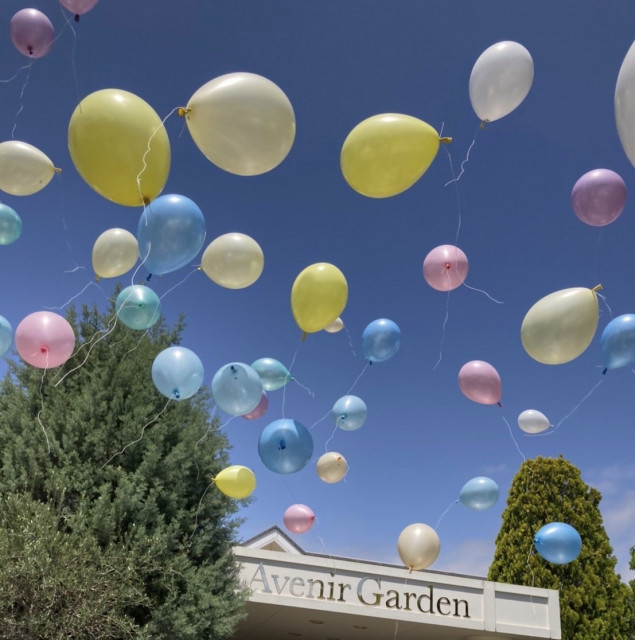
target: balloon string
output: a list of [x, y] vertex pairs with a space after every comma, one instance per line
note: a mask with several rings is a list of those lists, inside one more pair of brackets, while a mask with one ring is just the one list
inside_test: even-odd
[[195, 273], [199, 272], [201, 270], [199, 265], [178, 283], [173, 286], [164, 293], [161, 295], [159, 299], [161, 300], [165, 297], [175, 289], [181, 285], [187, 280]]
[[600, 298], [603, 302], [607, 309], [611, 318], [612, 320], [613, 318], [613, 313], [611, 309], [606, 300], [606, 297], [598, 292], [595, 292], [596, 296]]
[[433, 370], [436, 370], [442, 360], [442, 351], [446, 335], [446, 328], [449, 318], [449, 308], [450, 296], [451, 290], [448, 290], [446, 300], [445, 318], [442, 324], [442, 333], [439, 348], [439, 357], [436, 363], [433, 368]]
[[472, 141], [468, 148], [465, 159], [461, 163], [460, 168], [460, 172], [458, 176], [454, 177], [443, 186], [447, 186], [452, 183], [457, 183], [465, 172], [465, 166], [469, 161], [470, 157], [470, 153], [472, 149], [475, 144], [478, 133], [482, 127], [480, 124], [477, 128]]
[[48, 368], [48, 364], [49, 352], [47, 348], [46, 353], [46, 364], [40, 381], [39, 392], [41, 403], [41, 407], [37, 414], [36, 418], [45, 436], [47, 444], [47, 449], [49, 456], [51, 452], [51, 448], [49, 438], [47, 432], [41, 419], [41, 415], [44, 410], [44, 404], [43, 387], [44, 381]]
[[14, 122], [11, 133], [11, 139], [13, 140], [15, 135], [15, 131], [17, 127], [17, 121], [19, 116], [24, 108], [24, 101], [23, 101], [26, 88], [29, 83], [32, 65], [33, 65], [34, 59], [31, 59], [31, 61], [27, 67], [27, 72], [26, 76], [25, 81], [22, 87], [19, 98], [19, 107], [16, 113]]
[[198, 517], [203, 499], [210, 488], [216, 483], [213, 479], [206, 488], [203, 493], [199, 501], [195, 515], [195, 520], [193, 529], [192, 533], [190, 537], [190, 543], [195, 534], [197, 530], [198, 524]]
[[[458, 182], [455, 181], [454, 184], [457, 206], [457, 212], [458, 216], [457, 223], [457, 227], [455, 237], [455, 244], [459, 244], [458, 243], [462, 221], [462, 209], [461, 205], [460, 192], [458, 186]], [[449, 145], [444, 145], [447, 154], [450, 167], [450, 171], [453, 178], [454, 178], [455, 174], [453, 166], [452, 159], [448, 146]], [[450, 183], [454, 181], [451, 179]]]
[[505, 416], [502, 416], [503, 421], [504, 421], [508, 428], [511, 438], [523, 460], [524, 462], [526, 459], [526, 457], [521, 450], [515, 437], [514, 437], [512, 429], [510, 425]]
[[330, 442], [334, 438], [335, 434], [338, 429], [338, 425], [336, 424], [335, 428], [334, 428], [332, 433], [328, 440], [326, 441], [325, 446], [325, 453], [328, 453], [328, 446]]
[[234, 419], [234, 417], [230, 418], [225, 424], [221, 425], [214, 429], [213, 426], [213, 420], [218, 411], [218, 407], [213, 406], [211, 410], [210, 417], [210, 423], [202, 437], [199, 439], [195, 445], [193, 453], [193, 460], [195, 465], [197, 469], [197, 473], [196, 480], [198, 480], [200, 476], [200, 468], [195, 458], [197, 449], [200, 443], [204, 441], [212, 431], [218, 432]]
[[23, 70], [28, 69], [31, 67], [34, 61], [32, 58], [29, 63], [18, 68], [18, 71], [11, 77], [7, 79], [0, 79], [0, 84], [5, 84], [11, 82], [17, 78]]
[[[101, 287], [95, 282], [91, 280], [77, 293], [70, 298], [64, 303], [61, 306], [45, 307], [48, 310], [62, 310], [72, 302], [84, 293], [90, 286], [94, 286], [101, 290]], [[77, 266], [72, 271], [68, 271], [64, 273], [70, 273], [85, 268]]]
[[352, 337], [347, 327], [345, 326], [344, 328], [347, 334], [349, 342], [349, 345], [351, 349], [352, 353], [354, 357], [358, 357], [355, 351], [352, 339]]
[[455, 504], [457, 504], [460, 500], [456, 499], [448, 505], [448, 506], [443, 512], [439, 518], [434, 528], [435, 532], [437, 530], [441, 522], [445, 516]]
[[465, 281], [461, 284], [471, 290], [481, 293], [482, 293], [488, 297], [489, 299], [498, 304], [504, 304], [504, 302], [496, 299], [491, 296], [490, 294], [483, 290], [468, 285]]
[[592, 388], [572, 410], [559, 421], [552, 431], [545, 435], [550, 435], [558, 429], [564, 421], [568, 419], [596, 390], [602, 383], [605, 380], [602, 377]]
[[[283, 386], [282, 397], [282, 408], [281, 406], [282, 419], [285, 419], [285, 413], [286, 393], [286, 389], [287, 385], [286, 384]], [[289, 375], [291, 375], [291, 371], [295, 363], [298, 354], [299, 346], [295, 351], [291, 361], [291, 363], [288, 369]]]

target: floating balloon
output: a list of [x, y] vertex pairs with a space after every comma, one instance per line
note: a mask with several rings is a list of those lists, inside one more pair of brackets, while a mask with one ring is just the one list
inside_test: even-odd
[[291, 532], [299, 534], [304, 533], [311, 529], [315, 521], [315, 516], [313, 512], [308, 506], [301, 504], [294, 504], [286, 509], [283, 518], [285, 527]]
[[331, 414], [336, 425], [343, 430], [350, 431], [358, 429], [365, 423], [367, 416], [367, 407], [363, 400], [356, 396], [352, 395], [346, 395], [337, 400], [332, 409]]
[[248, 497], [255, 490], [256, 484], [256, 478], [252, 470], [244, 466], [238, 465], [232, 465], [220, 471], [213, 479], [213, 481], [221, 492], [231, 498], [238, 499], [243, 499]]
[[534, 538], [534, 545], [538, 553], [546, 560], [554, 564], [566, 564], [576, 559], [581, 551], [582, 541], [580, 536], [576, 529], [568, 524], [560, 522], [553, 522], [545, 525], [539, 529]]
[[594, 336], [598, 324], [599, 312], [596, 292], [601, 286], [592, 290], [580, 287], [561, 290], [546, 296], [534, 304], [525, 316], [521, 328], [521, 339], [524, 349], [533, 359], [545, 364], [563, 364], [576, 358], [586, 350]]
[[519, 106], [528, 94], [533, 82], [534, 72], [533, 60], [528, 50], [520, 44], [512, 41], [502, 41], [491, 46], [482, 53], [474, 64], [469, 81], [469, 95], [472, 106], [479, 119], [486, 122], [495, 121], [507, 115]]
[[345, 277], [338, 268], [328, 263], [317, 263], [307, 267], [299, 274], [294, 282], [291, 293], [291, 307], [296, 322], [302, 331], [306, 333], [311, 333], [319, 331], [330, 325], [341, 313], [344, 309], [348, 298], [348, 287]]
[[11, 140], [0, 143], [0, 190], [15, 196], [25, 196], [33, 194], [43, 189], [50, 182], [57, 171], [52, 162], [44, 153], [35, 147], [25, 142]]
[[45, 369], [58, 367], [65, 363], [72, 355], [75, 344], [75, 336], [72, 328], [66, 319], [59, 315], [48, 311], [39, 311], [26, 316], [19, 324], [15, 332], [15, 342], [16, 348], [21, 358], [34, 367]]
[[424, 569], [430, 566], [437, 558], [440, 552], [440, 540], [435, 530], [426, 524], [419, 523], [415, 523], [404, 528], [399, 536], [397, 545], [399, 555], [404, 565], [411, 571]]
[[551, 425], [549, 420], [542, 412], [535, 410], [529, 409], [519, 413], [518, 420], [518, 424], [521, 430], [529, 434], [535, 434], [540, 433], [548, 429]]
[[289, 419], [279, 419], [269, 424], [261, 433], [258, 444], [259, 455], [264, 465], [273, 472], [284, 474], [294, 473], [305, 467], [313, 454], [313, 438], [305, 426], [297, 421]]
[[92, 254], [92, 261], [93, 269], [98, 277], [105, 278], [117, 277], [126, 273], [135, 265], [139, 253], [138, 242], [134, 235], [125, 229], [116, 228], [106, 230], [98, 237], [94, 244]]
[[241, 416], [247, 414], [255, 409], [261, 401], [263, 390], [262, 382], [256, 371], [248, 365], [238, 362], [234, 362], [223, 366], [214, 375], [211, 385], [212, 395], [218, 408], [231, 416]]
[[320, 457], [316, 464], [316, 470], [319, 477], [324, 482], [333, 484], [338, 482], [344, 478], [348, 470], [347, 461], [342, 455], [336, 452], [327, 452]]
[[462, 365], [458, 375], [458, 382], [460, 389], [466, 397], [478, 403], [487, 404], [500, 404], [502, 393], [502, 386], [500, 376], [494, 367], [485, 361], [475, 360]]
[[435, 129], [421, 120], [411, 116], [393, 113], [374, 115], [360, 123], [348, 134], [341, 151], [340, 162], [342, 173], [349, 186], [359, 193], [368, 197], [383, 198], [394, 196], [410, 188], [426, 171], [436, 156], [441, 139]]
[[191, 136], [202, 153], [215, 165], [230, 173], [246, 176], [258, 175], [272, 170], [284, 160], [291, 149], [295, 136], [295, 116], [291, 103], [285, 94], [276, 84], [261, 76], [252, 73], [240, 72], [227, 74], [211, 80], [196, 91], [180, 114], [184, 116]]
[[170, 167], [170, 143], [161, 119], [149, 104], [130, 92], [117, 89], [104, 89], [90, 94], [81, 101], [71, 116], [68, 132], [68, 146], [74, 166], [88, 185], [105, 198], [123, 206], [139, 206], [150, 203], [160, 194], [167, 180]]
[[22, 222], [18, 214], [13, 209], [2, 203], [0, 203], [0, 245], [8, 245], [14, 242], [20, 237], [22, 229]]
[[60, 0], [60, 3], [67, 9], [75, 15], [77, 20], [77, 16], [82, 15], [93, 9], [97, 4], [99, 0]]
[[158, 197], [144, 210], [139, 219], [137, 234], [140, 256], [145, 268], [152, 274], [160, 275], [174, 271], [189, 264], [196, 256], [202, 247], [205, 239], [205, 221], [202, 211], [191, 199], [181, 195], [170, 194]]
[[192, 350], [179, 346], [173, 346], [162, 350], [154, 359], [151, 371], [153, 383], [159, 392], [170, 399], [181, 401], [191, 397], [197, 392], [203, 383], [204, 371], [203, 365], [199, 357]]
[[571, 195], [571, 203], [576, 216], [582, 221], [592, 226], [605, 226], [617, 219], [623, 211], [626, 201], [627, 193], [626, 186], [622, 178], [616, 173], [607, 169], [596, 169], [586, 173], [575, 183]]
[[633, 42], [622, 63], [617, 79], [614, 97], [615, 118], [619, 138], [625, 153], [633, 166], [635, 166], [635, 93], [632, 88], [635, 84], [635, 42]]
[[617, 317], [610, 321], [605, 328], [601, 336], [600, 345], [603, 356], [605, 369], [614, 369], [635, 364], [635, 314], [625, 314]]
[[270, 358], [261, 358], [252, 363], [251, 367], [257, 372], [262, 382], [264, 389], [268, 391], [277, 390], [285, 385], [292, 379], [289, 372], [285, 366], [277, 360]]
[[473, 478], [466, 483], [461, 490], [459, 495], [459, 499], [462, 504], [470, 509], [479, 510], [484, 510], [490, 508], [498, 501], [499, 495], [499, 488], [496, 482], [490, 478], [481, 476]]
[[336, 333], [340, 331], [344, 328], [344, 323], [341, 318], [337, 317], [334, 321], [324, 328], [324, 331], [331, 333]]
[[258, 280], [264, 268], [264, 255], [258, 243], [250, 237], [241, 233], [228, 233], [217, 238], [210, 243], [202, 255], [201, 267], [204, 272], [212, 281], [221, 286], [231, 289], [241, 289], [249, 286]]
[[139, 330], [148, 329], [158, 320], [161, 313], [161, 302], [158, 295], [148, 287], [142, 284], [134, 284], [120, 291], [115, 302], [115, 312], [120, 320], [129, 328]]
[[7, 319], [0, 315], [0, 357], [6, 354], [10, 348], [13, 340], [13, 331], [11, 326]]
[[42, 12], [32, 8], [27, 8], [19, 11], [13, 16], [10, 22], [10, 36], [14, 45], [20, 53], [31, 58], [41, 58], [50, 52], [54, 43], [55, 35], [54, 27], [48, 17]]
[[371, 362], [380, 362], [385, 361], [394, 356], [399, 349], [401, 342], [401, 333], [398, 325], [391, 320], [387, 319], [377, 319], [370, 323], [364, 330], [362, 334], [362, 350], [365, 358]]
[[435, 248], [428, 253], [423, 263], [423, 276], [427, 283], [433, 288], [440, 291], [449, 291], [454, 289], [461, 285], [467, 277], [468, 269], [468, 262], [467, 257], [461, 249], [452, 245], [442, 245]]
[[268, 408], [269, 401], [267, 396], [266, 391], [263, 391], [260, 401], [254, 409], [248, 413], [241, 416], [245, 419], [250, 420], [254, 420], [258, 419], [263, 416], [266, 412]]

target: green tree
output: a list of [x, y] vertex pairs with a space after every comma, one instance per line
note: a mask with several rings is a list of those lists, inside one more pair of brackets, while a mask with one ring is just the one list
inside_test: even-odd
[[[632, 611], [630, 605], [631, 591], [615, 572], [616, 561], [602, 522], [599, 506], [601, 498], [600, 492], [584, 483], [579, 470], [562, 457], [555, 459], [538, 457], [524, 462], [512, 483], [498, 536], [494, 558], [489, 570], [488, 579], [496, 581], [559, 590], [560, 598], [562, 637], [566, 640], [628, 640]], [[582, 538], [582, 549], [577, 559], [567, 564], [555, 565], [544, 560], [533, 549], [533, 537], [540, 527], [551, 522], [565, 522], [574, 527]]]
[[[0, 501], [25, 500], [27, 512], [15, 510], [15, 522], [2, 521], [2, 536], [16, 536], [28, 511], [55, 527], [42, 536], [40, 547], [43, 555], [54, 541], [65, 553], [82, 552], [75, 563], [82, 567], [99, 551], [101, 558], [95, 565], [94, 580], [103, 580], [100, 572], [113, 557], [112, 572], [129, 572], [121, 583], [112, 628], [93, 633], [89, 596], [78, 610], [84, 612], [85, 632], [62, 637], [104, 638], [133, 637], [188, 640], [231, 637], [242, 612], [244, 599], [231, 549], [236, 534], [235, 503], [210, 486], [210, 478], [228, 464], [228, 441], [210, 416], [210, 397], [206, 388], [184, 402], [169, 400], [157, 392], [151, 378], [152, 361], [161, 350], [179, 342], [183, 322], [170, 329], [161, 320], [145, 334], [116, 323], [112, 306], [103, 314], [94, 307], [67, 314], [79, 341], [75, 354], [62, 368], [46, 371], [12, 361], [0, 395]], [[3, 612], [2, 638], [56, 638], [55, 629], [44, 624], [46, 611], [37, 612], [42, 622], [38, 635], [24, 631], [19, 592], [10, 589], [11, 572], [3, 572], [0, 592], [13, 593], [16, 599]], [[42, 581], [41, 589], [57, 588], [54, 581]], [[116, 589], [110, 596], [104, 592], [104, 602], [118, 594]], [[47, 605], [31, 600], [34, 608]]]

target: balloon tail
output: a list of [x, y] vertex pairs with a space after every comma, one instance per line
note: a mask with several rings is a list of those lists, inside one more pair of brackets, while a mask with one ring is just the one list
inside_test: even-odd
[[[101, 288], [96, 282], [91, 280], [77, 293], [70, 298], [64, 303], [61, 306], [45, 307], [48, 310], [62, 310], [85, 292], [90, 286], [94, 286], [101, 290]], [[64, 273], [71, 273], [80, 269], [84, 269], [84, 267], [77, 266], [72, 271], [68, 271]]]
[[459, 502], [459, 500], [457, 499], [450, 503], [448, 506], [441, 515], [438, 520], [434, 528], [436, 532], [441, 522], [445, 516], [450, 510], [453, 506]]
[[301, 339], [304, 343], [305, 339], [306, 341], [307, 333], [303, 331]]
[[445, 317], [442, 326], [442, 333], [439, 348], [439, 357], [436, 363], [433, 368], [433, 370], [436, 370], [442, 360], [442, 351], [445, 340], [446, 334], [446, 328], [449, 318], [449, 309], [450, 295], [451, 291], [448, 289], [446, 301]]
[[355, 351], [352, 339], [352, 337], [348, 329], [348, 327], [344, 327], [348, 337], [349, 343], [352, 353], [356, 359], [357, 355]]
[[512, 429], [509, 423], [505, 417], [504, 415], [502, 418], [508, 428], [510, 436], [519, 454], [520, 454], [524, 462], [526, 459], [526, 457], [521, 450], [515, 437], [514, 437]]
[[477, 292], [482, 293], [488, 297], [489, 299], [498, 304], [503, 304], [503, 301], [500, 301], [491, 296], [490, 294], [483, 290], [473, 287], [469, 285], [465, 282], [461, 283], [469, 289]]
[[197, 450], [198, 445], [206, 439], [212, 429], [212, 425], [211, 421], [213, 418], [217, 410], [214, 406], [210, 415], [210, 424], [208, 425], [206, 430], [202, 437], [198, 440], [194, 447], [193, 458], [194, 463], [197, 469], [197, 473], [196, 480], [198, 481], [200, 474], [200, 468], [195, 458]]
[[[282, 398], [282, 409], [281, 407], [282, 415], [282, 419], [285, 419], [285, 413], [286, 391], [286, 383], [283, 387]], [[288, 369], [289, 375], [291, 374], [291, 369], [293, 368], [298, 352], [297, 348], [292, 358], [291, 363]]]
[[308, 387], [300, 383], [297, 379], [291, 377], [290, 381], [292, 381], [296, 383], [296, 384], [307, 392], [309, 396], [314, 398], [315, 397], [315, 393]]
[[325, 453], [328, 453], [328, 446], [329, 444], [333, 439], [338, 428], [338, 427], [337, 423], [331, 435], [328, 439], [325, 444]]
[[586, 401], [603, 382], [605, 378], [601, 378], [582, 399], [570, 412], [561, 419], [550, 433], [544, 435], [549, 435], [557, 430], [565, 420], [566, 420]]
[[611, 318], [612, 320], [613, 318], [613, 314], [612, 310], [608, 304], [605, 296], [600, 294], [596, 292], [597, 297], [598, 297], [602, 300], [608, 311]]
[[11, 77], [7, 79], [0, 79], [0, 83], [4, 84], [9, 83], [16, 79], [20, 74], [23, 70], [29, 70], [34, 61], [30, 61], [29, 64], [21, 66], [15, 74]]
[[202, 502], [205, 496], [208, 491], [214, 484], [214, 480], [212, 480], [203, 493], [199, 501], [195, 515], [195, 520], [192, 533], [190, 537], [190, 543], [194, 536], [197, 531], [198, 527], [198, 518]]
[[40, 382], [39, 393], [41, 402], [41, 406], [38, 412], [36, 417], [37, 421], [41, 428], [45, 436], [46, 441], [47, 445], [47, 450], [50, 456], [51, 450], [50, 441], [47, 432], [41, 419], [41, 415], [44, 411], [44, 404], [43, 387], [44, 381], [48, 367], [48, 349], [46, 352], [46, 365], [47, 365], [44, 369]]
[[446, 184], [454, 183], [455, 188], [455, 192], [457, 204], [457, 228], [455, 236], [455, 244], [459, 244], [458, 243], [462, 221], [462, 209], [461, 205], [460, 192], [458, 186], [458, 179], [455, 179], [455, 173], [454, 169], [451, 155], [446, 145], [446, 150], [450, 167], [450, 171], [453, 179]]
[[469, 161], [470, 157], [470, 153], [472, 149], [475, 144], [478, 133], [482, 127], [479, 126], [476, 131], [473, 139], [471, 143], [468, 148], [465, 159], [461, 162], [459, 175], [454, 177], [443, 186], [447, 186], [446, 187], [450, 184], [458, 182], [461, 178], [465, 172], [465, 166]]
[[[184, 278], [178, 283], [173, 286], [160, 296], [160, 300], [161, 300], [175, 289], [186, 282], [193, 274], [198, 272], [200, 270], [199, 267], [195, 267], [193, 271], [192, 271]], [[149, 280], [150, 275], [147, 279]]]
[[31, 69], [34, 61], [32, 59], [27, 68], [27, 72], [25, 80], [20, 93], [19, 100], [20, 100], [18, 109], [15, 116], [15, 120], [12, 128], [11, 135], [11, 139], [13, 140], [15, 136], [15, 130], [16, 132], [18, 118], [24, 108], [24, 95], [30, 79]]

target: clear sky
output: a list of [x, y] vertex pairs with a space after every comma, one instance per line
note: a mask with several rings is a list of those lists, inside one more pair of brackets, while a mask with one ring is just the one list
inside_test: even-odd
[[[2, 201], [17, 211], [24, 222], [21, 239], [0, 249], [3, 290], [0, 312], [14, 327], [32, 311], [60, 308], [94, 279], [90, 258], [95, 238], [108, 228], [123, 227], [135, 233], [142, 209], [119, 206], [101, 197], [80, 178], [70, 159], [67, 143], [68, 122], [79, 98], [104, 87], [129, 90], [150, 103], [162, 118], [186, 102], [201, 85], [227, 72], [248, 71], [268, 77], [286, 93], [295, 111], [298, 135], [284, 163], [265, 175], [244, 178], [224, 172], [202, 156], [177, 113], [165, 121], [172, 148], [172, 168], [164, 192], [185, 195], [198, 203], [206, 218], [207, 240], [235, 230], [256, 238], [266, 256], [263, 276], [250, 287], [237, 292], [219, 287], [191, 266], [150, 281], [170, 322], [184, 312], [188, 324], [182, 343], [197, 353], [205, 365], [205, 385], [221, 365], [272, 356], [287, 365], [297, 382], [269, 394], [269, 412], [257, 422], [220, 415], [232, 445], [231, 462], [252, 467], [258, 480], [254, 503], [244, 510], [243, 539], [281, 522], [284, 509], [297, 502], [311, 506], [318, 519], [312, 531], [293, 538], [308, 551], [399, 563], [395, 542], [404, 526], [418, 521], [434, 526], [469, 478], [491, 476], [502, 488], [498, 505], [481, 513], [454, 504], [438, 525], [442, 551], [433, 569], [484, 575], [490, 562], [508, 487], [522, 460], [506, 424], [506, 418], [524, 457], [563, 455], [581, 469], [585, 481], [603, 491], [602, 514], [624, 579], [635, 577], [628, 569], [628, 548], [635, 543], [634, 376], [630, 367], [603, 374], [599, 335], [612, 316], [635, 312], [633, 194], [619, 220], [601, 229], [583, 224], [571, 211], [570, 192], [579, 176], [597, 167], [616, 170], [635, 194], [633, 171], [617, 136], [613, 101], [618, 71], [635, 33], [635, 15], [630, 0], [510, 2], [506, 0], [332, 0], [328, 2], [301, 0], [103, 0], [76, 24], [55, 0], [36, 0], [30, 5], [48, 14], [59, 36], [50, 54], [32, 64], [14, 48], [9, 37], [9, 20], [25, 4], [7, 0], [1, 6], [0, 140], [24, 140], [43, 150], [62, 171], [45, 189], [29, 197], [3, 195]], [[370, 199], [351, 190], [338, 168], [341, 146], [349, 131], [364, 118], [388, 111], [416, 116], [453, 139], [413, 188], [393, 198]], [[520, 343], [520, 327], [526, 311], [544, 295], [570, 287], [593, 287], [601, 282], [608, 306], [602, 303], [597, 335], [584, 355], [565, 365], [542, 365], [528, 356]], [[476, 59], [487, 47], [503, 39], [519, 42], [531, 52], [535, 70], [534, 86], [518, 109], [481, 130], [468, 96], [468, 80]], [[303, 343], [289, 305], [291, 286], [302, 269], [316, 262], [332, 262], [346, 275], [350, 295], [343, 316], [347, 331], [311, 334]], [[283, 476], [267, 470], [257, 455], [258, 434], [270, 421], [283, 417], [296, 419], [311, 429], [315, 444], [314, 460], [299, 473]], [[422, 276], [422, 261], [430, 250], [441, 244], [457, 244], [469, 257], [468, 285], [490, 295], [461, 286], [448, 295], [429, 288]], [[481, 405], [464, 397], [456, 384], [459, 368], [470, 360], [485, 360], [498, 369], [503, 385], [502, 407]], [[361, 333], [376, 318], [391, 318], [402, 329], [402, 347], [391, 360], [368, 367], [361, 354]], [[336, 431], [330, 408], [352, 388], [368, 404], [368, 422], [356, 432]], [[350, 468], [344, 481], [328, 486], [315, 473], [315, 460], [327, 450], [343, 453]], [[547, 437], [528, 437], [517, 427], [517, 415], [525, 409], [540, 409], [559, 429]], [[78, 295], [76, 303], [104, 305], [115, 284], [105, 279]], [[457, 171], [478, 131], [461, 181], [445, 186]]]

